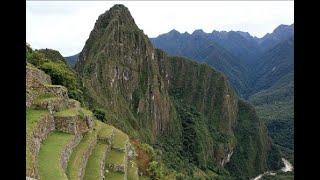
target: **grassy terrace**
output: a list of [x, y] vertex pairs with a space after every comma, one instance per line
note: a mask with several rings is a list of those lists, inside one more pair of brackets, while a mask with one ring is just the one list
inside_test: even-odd
[[55, 101], [61, 99], [58, 97], [50, 97], [46, 98], [39, 98], [34, 101], [34, 104], [37, 104], [46, 102], [50, 102]]
[[125, 162], [125, 154], [126, 156], [125, 152], [121, 152], [116, 150], [111, 150], [108, 154], [107, 161], [106, 159], [106, 164], [124, 164]]
[[56, 96], [52, 94], [45, 94], [38, 96], [36, 100], [36, 102], [41, 101], [48, 99], [52, 99], [57, 97]]
[[41, 146], [39, 154], [39, 171], [40, 177], [41, 179], [50, 180], [65, 180], [68, 178], [67, 177], [60, 163], [60, 155], [64, 148], [66, 144], [68, 144], [74, 137], [74, 135], [56, 131], [52, 133], [51, 133]]
[[34, 160], [31, 156], [31, 154], [29, 144], [29, 139], [32, 132], [38, 121], [42, 119], [41, 118], [48, 114], [50, 112], [43, 110], [39, 110], [27, 109], [26, 114], [26, 165], [27, 169], [28, 169], [35, 166], [35, 164]]
[[118, 149], [125, 149], [125, 147], [129, 140], [128, 136], [119, 130], [118, 129], [114, 129], [114, 133], [113, 148]]
[[68, 162], [67, 173], [69, 179], [78, 179], [78, 175], [80, 171], [82, 164], [84, 156], [84, 155], [89, 149], [92, 142], [96, 140], [97, 136], [97, 130], [98, 129], [94, 130], [95, 129], [88, 131], [82, 139], [80, 143], [75, 147], [72, 153]]
[[104, 123], [100, 122], [101, 121], [96, 121], [96, 124], [100, 124], [101, 126], [101, 128], [98, 134], [98, 136], [100, 139], [104, 139], [109, 137], [112, 136], [113, 132], [113, 127]]
[[41, 110], [27, 109], [26, 114], [26, 127], [27, 137], [29, 133], [30, 134], [35, 126], [41, 118], [50, 113], [46, 110]]
[[128, 164], [128, 180], [139, 180], [138, 172], [138, 168], [137, 167], [136, 162], [132, 161], [129, 161]]
[[92, 115], [92, 112], [88, 110], [81, 108], [71, 108], [61, 111], [58, 112], [54, 114], [55, 116], [62, 117], [76, 116], [78, 115], [82, 116], [87, 115]]
[[108, 146], [107, 144], [98, 142], [88, 160], [86, 167], [85, 173], [84, 180], [93, 180], [102, 179], [104, 178], [100, 176], [100, 164], [103, 160], [103, 158]]
[[123, 180], [125, 175], [124, 173], [118, 172], [107, 172], [109, 173], [105, 173], [105, 177], [107, 177], [104, 179], [117, 180]]

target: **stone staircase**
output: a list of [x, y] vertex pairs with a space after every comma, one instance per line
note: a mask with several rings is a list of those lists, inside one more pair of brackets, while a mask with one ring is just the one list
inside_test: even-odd
[[67, 89], [62, 86], [52, 85], [50, 77], [40, 70], [34, 67], [30, 64], [27, 64], [27, 95], [26, 104], [27, 108], [26, 115], [26, 173], [27, 179], [56, 180], [62, 180], [67, 179], [76, 180], [84, 179], [88, 180], [105, 179], [119, 179], [123, 180], [130, 179], [139, 179], [138, 170], [135, 164], [135, 152], [133, 147], [130, 143], [127, 135], [118, 129], [95, 119], [92, 112], [82, 107], [78, 101], [68, 98]]

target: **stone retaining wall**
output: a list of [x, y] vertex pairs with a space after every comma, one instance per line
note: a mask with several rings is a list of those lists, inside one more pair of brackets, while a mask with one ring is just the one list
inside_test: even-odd
[[58, 97], [68, 99], [68, 91], [66, 87], [60, 85], [56, 85], [46, 84], [45, 86], [46, 90], [46, 94], [51, 94]]
[[114, 131], [112, 128], [112, 134], [110, 136], [106, 137], [102, 137], [98, 135], [97, 138], [98, 140], [111, 146], [114, 138]]
[[110, 149], [110, 145], [108, 145], [104, 154], [103, 155], [102, 160], [100, 162], [100, 177], [103, 177], [104, 180], [105, 178], [104, 174], [105, 176], [105, 167], [107, 155], [111, 148]]
[[55, 125], [53, 116], [52, 115], [48, 113], [49, 114], [44, 115], [37, 123], [33, 129], [33, 132], [30, 133], [27, 138], [27, 148], [29, 149], [30, 155], [33, 160], [33, 167], [29, 167], [30, 169], [27, 168], [26, 176], [37, 178], [39, 177], [38, 166], [37, 168], [38, 162], [38, 155], [42, 141], [46, 139], [50, 132], [51, 132], [55, 129]]
[[65, 117], [55, 116], [55, 123], [56, 129], [67, 133], [76, 134], [81, 134], [86, 132], [90, 129], [89, 128], [86, 121], [82, 119], [79, 115], [75, 115], [77, 116], [67, 116]]
[[68, 107], [71, 108], [80, 108], [81, 106], [80, 102], [76, 100], [72, 99], [68, 99]]
[[51, 80], [50, 76], [46, 74], [42, 71], [36, 68], [30, 64], [28, 62], [28, 64], [26, 67], [26, 107], [29, 108], [32, 104], [33, 100], [40, 95], [44, 93], [45, 89], [44, 84], [51, 84]]
[[31, 106], [34, 107], [36, 109], [48, 109], [50, 113], [57, 112], [62, 110], [68, 107], [68, 99], [62, 98], [55, 97], [57, 98], [53, 98], [45, 99], [41, 101], [35, 101], [33, 105]]
[[82, 179], [83, 179], [85, 172], [86, 167], [89, 156], [91, 155], [92, 151], [96, 145], [97, 141], [97, 138], [95, 138], [90, 144], [88, 149], [83, 156], [83, 157], [80, 168], [79, 174], [79, 178]]
[[129, 161], [128, 156], [129, 147], [128, 142], [125, 146], [125, 149], [124, 150], [120, 149], [121, 150], [113, 148], [112, 148], [113, 150], [123, 152], [125, 153], [124, 162], [123, 164], [109, 164], [109, 169], [113, 169], [112, 170], [117, 172], [121, 172], [125, 173], [125, 178], [127, 175], [127, 169], [128, 159]]
[[60, 161], [61, 167], [65, 170], [66, 170], [68, 163], [68, 161], [70, 157], [74, 147], [76, 147], [78, 145], [82, 138], [82, 135], [81, 134], [77, 134], [65, 147], [63, 151], [61, 153]]

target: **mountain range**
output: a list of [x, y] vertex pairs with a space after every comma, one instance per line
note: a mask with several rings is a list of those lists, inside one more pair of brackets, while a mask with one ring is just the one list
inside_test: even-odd
[[[258, 117], [253, 106], [239, 98], [229, 82], [227, 76], [204, 63], [198, 63], [190, 58], [174, 56], [154, 47], [150, 40], [136, 24], [128, 9], [122, 5], [115, 5], [110, 10], [99, 16], [89, 37], [79, 55], [75, 68], [82, 84], [85, 102], [90, 109], [103, 109], [106, 115], [105, 121], [124, 131], [131, 137], [150, 144], [160, 152], [162, 161], [166, 167], [180, 173], [180, 177], [197, 177], [199, 173], [211, 178], [214, 176], [247, 179], [269, 169], [278, 169], [281, 165], [280, 155], [277, 148], [269, 138], [265, 124]], [[199, 56], [199, 52], [207, 54], [200, 56], [208, 58], [218, 58], [226, 64], [220, 68], [238, 67], [229, 74], [241, 76], [237, 73], [245, 74], [242, 70], [247, 71], [244, 65], [239, 64], [237, 58], [217, 43], [212, 42], [195, 33], [194, 38], [180, 45], [187, 47], [192, 47], [188, 53], [193, 59]], [[175, 38], [176, 33], [172, 33]]]
[[247, 32], [237, 31], [214, 31], [211, 33], [206, 33], [201, 30], [195, 30], [192, 34], [186, 33], [180, 33], [174, 30], [151, 39], [152, 43], [158, 48], [162, 49], [171, 55], [187, 57], [201, 63], [205, 63], [223, 73], [227, 76], [236, 92], [243, 98], [248, 100], [256, 106], [259, 116], [267, 121], [271, 135], [277, 144], [288, 149], [292, 153], [293, 147], [293, 91], [294, 85], [293, 81], [294, 73], [294, 24], [290, 25], [279, 25], [272, 33], [268, 33], [261, 38], [254, 37]]
[[[294, 59], [293, 55], [294, 45], [294, 24], [291, 25], [279, 25], [272, 33], [268, 33], [261, 38], [254, 37], [247, 32], [237, 31], [214, 31], [211, 33], [205, 33], [202, 29], [195, 30], [192, 34], [186, 33], [180, 33], [174, 29], [169, 32], [150, 39], [154, 46], [165, 51], [170, 55], [184, 57], [201, 63], [205, 63], [217, 70], [224, 73], [239, 96], [249, 101], [257, 107], [259, 117], [267, 121], [270, 133], [276, 143], [281, 146], [289, 150], [291, 157], [293, 148], [293, 113], [294, 65]], [[75, 65], [75, 59], [78, 55], [66, 58], [71, 65]]]

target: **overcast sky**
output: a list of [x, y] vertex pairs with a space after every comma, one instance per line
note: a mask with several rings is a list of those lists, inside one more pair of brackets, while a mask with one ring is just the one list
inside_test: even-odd
[[226, 30], [226, 31], [235, 30], [245, 31], [254, 36], [261, 37], [267, 33], [272, 32], [278, 25], [283, 24], [289, 25], [294, 23], [294, 5], [293, 1], [195, 1], [175, 1], [171, 2], [167, 1], [93, 1], [27, 1], [26, 18], [26, 40], [34, 49], [45, 48], [57, 49], [64, 56], [68, 56], [73, 55], [81, 51], [91, 31], [98, 16], [103, 13], [115, 4], [123, 4], [128, 7], [139, 28], [143, 30], [149, 37], [155, 37], [170, 30], [175, 29], [181, 33], [186, 32], [192, 33], [195, 29], [202, 29], [207, 32]]

